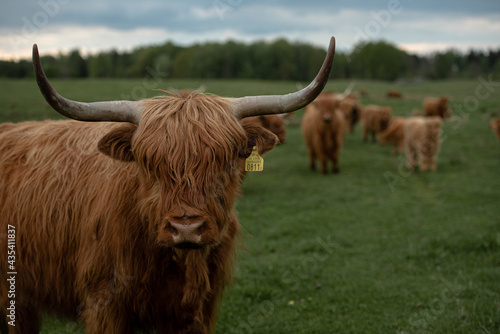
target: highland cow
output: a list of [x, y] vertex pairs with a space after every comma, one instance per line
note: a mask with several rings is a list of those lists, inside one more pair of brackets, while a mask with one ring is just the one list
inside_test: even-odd
[[435, 116], [433, 117], [410, 117], [405, 122], [405, 145], [408, 163], [408, 167], [412, 169], [418, 165], [421, 171], [425, 171], [429, 169], [435, 171], [437, 168], [437, 156], [441, 143], [440, 133], [442, 121], [440, 117]]
[[[15, 229], [15, 263], [7, 263], [7, 255], [0, 258], [0, 314], [10, 315], [9, 272], [15, 271], [15, 326], [8, 325], [10, 334], [39, 334], [41, 317], [46, 311], [80, 320], [89, 334], [134, 333], [138, 330], [159, 333], [209, 333], [214, 330], [217, 308], [224, 289], [230, 282], [240, 226], [234, 210], [235, 201], [241, 189], [243, 161], [256, 145], [262, 154], [277, 141], [276, 136], [261, 126], [241, 124], [239, 120], [252, 116], [290, 112], [308, 105], [321, 91], [327, 80], [333, 60], [334, 42], [333, 37], [326, 58], [318, 75], [310, 85], [300, 91], [285, 95], [226, 98], [194, 92], [139, 101], [77, 102], [62, 97], [53, 89], [42, 70], [36, 46], [33, 51], [34, 68], [39, 87], [47, 102], [58, 112], [77, 121], [28, 122], [0, 125], [0, 231]], [[7, 234], [0, 232], [0, 245], [8, 245]]]
[[393, 144], [392, 154], [395, 155], [398, 151], [401, 155], [404, 151], [404, 134], [405, 118], [401, 117], [392, 117], [389, 122], [387, 129], [381, 133], [380, 133], [379, 137], [381, 145], [386, 145], [388, 142]]
[[327, 175], [328, 167], [328, 161], [332, 161], [333, 167], [333, 173], [339, 173], [338, 163], [339, 153], [342, 147], [346, 130], [346, 126], [344, 116], [338, 107], [338, 100], [332, 99], [331, 94], [326, 94], [321, 94], [316, 100], [306, 107], [305, 113], [302, 122], [302, 129], [310, 161], [310, 167], [313, 172], [316, 168], [316, 160], [319, 160], [322, 166], [321, 172]]
[[431, 116], [438, 116], [443, 119], [451, 117], [452, 112], [448, 107], [448, 98], [444, 97], [438, 98], [428, 97], [423, 101], [424, 111], [424, 116], [428, 117]]
[[249, 117], [242, 120], [242, 124], [253, 122], [257, 125], [261, 126], [275, 134], [279, 138], [279, 143], [284, 143], [286, 138], [286, 127], [283, 118], [278, 115], [264, 115], [260, 116], [254, 117]]
[[402, 93], [401, 93], [398, 91], [393, 90], [389, 90], [386, 95], [388, 99], [389, 98], [396, 98], [401, 99], [403, 97]]
[[350, 94], [339, 102], [339, 108], [344, 114], [350, 133], [354, 133], [355, 126], [359, 121], [361, 117], [362, 112], [362, 108], [357, 98], [354, 94]]
[[382, 132], [386, 129], [388, 125], [393, 111], [392, 108], [373, 105], [369, 105], [363, 108], [361, 122], [363, 125], [363, 141], [367, 142], [368, 135], [372, 135], [372, 142], [376, 142], [376, 136]]

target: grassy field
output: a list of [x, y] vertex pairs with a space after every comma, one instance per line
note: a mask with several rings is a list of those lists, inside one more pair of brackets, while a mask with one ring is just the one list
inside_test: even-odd
[[[491, 115], [500, 116], [500, 84], [485, 85], [489, 78], [473, 81], [446, 81], [396, 86], [387, 83], [360, 81], [356, 85], [369, 93], [361, 102], [391, 105], [397, 115], [410, 115], [415, 108], [421, 108], [423, 98], [428, 95], [449, 95], [455, 117], [444, 123], [437, 172], [423, 172], [406, 170], [404, 156], [391, 156], [391, 147], [362, 142], [359, 124], [354, 134], [349, 134], [340, 155], [340, 174], [323, 176], [309, 171], [306, 150], [300, 131], [300, 110], [287, 128], [287, 141], [264, 156], [266, 165], [262, 173], [249, 173], [244, 182], [243, 196], [237, 204], [245, 248], [240, 251], [233, 287], [227, 290], [219, 315], [216, 333], [500, 333], [500, 146], [488, 125]], [[35, 80], [27, 81], [0, 81], [0, 121], [58, 118], [38, 93]], [[147, 90], [152, 85], [144, 80], [106, 81], [85, 80], [81, 81], [54, 81], [54, 86], [66, 97], [84, 101], [145, 97], [158, 94]], [[209, 92], [228, 96], [287, 93], [296, 89], [296, 83], [248, 81], [183, 81], [169, 82], [165, 81], [152, 88], [196, 89], [203, 84]], [[83, 328], [50, 316], [45, 318], [42, 333], [84, 333]], [[387, 100], [384, 93], [389, 89], [397, 89], [405, 95], [402, 100]], [[348, 85], [348, 81], [331, 81], [326, 89], [342, 90]]]

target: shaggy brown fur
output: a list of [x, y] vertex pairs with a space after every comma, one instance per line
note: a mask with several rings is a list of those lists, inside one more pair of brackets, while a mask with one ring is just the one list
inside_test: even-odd
[[354, 127], [359, 121], [361, 117], [362, 109], [360, 104], [355, 94], [351, 94], [339, 102], [339, 108], [344, 114], [350, 133], [354, 133]]
[[[144, 110], [139, 125], [66, 121], [29, 122], [0, 125], [0, 231], [7, 231], [7, 223], [16, 227], [16, 327], [10, 327], [11, 333], [39, 334], [41, 313], [48, 311], [82, 320], [89, 334], [134, 333], [137, 329], [154, 330], [158, 333], [208, 333], [214, 328], [217, 307], [224, 287], [230, 283], [239, 225], [233, 207], [241, 188], [243, 162], [256, 144], [262, 154], [277, 137], [265, 129], [251, 125], [242, 126], [232, 114], [229, 104], [223, 98], [193, 93], [178, 97], [169, 97], [144, 101]], [[196, 244], [175, 244], [172, 223], [200, 222], [204, 223], [197, 232], [201, 238]], [[7, 306], [7, 256], [0, 257], [0, 307], [4, 312]], [[6, 245], [7, 235], [0, 232], [0, 245]]]
[[490, 127], [496, 135], [498, 139], [499, 143], [500, 141], [500, 118], [493, 118], [490, 123]]
[[437, 169], [436, 161], [438, 152], [440, 147], [440, 128], [442, 121], [440, 117], [435, 116], [433, 117], [411, 117], [406, 120], [405, 125], [405, 144], [408, 163], [409, 168], [414, 169], [418, 163], [421, 171], [427, 171], [429, 168], [434, 171]]
[[363, 125], [363, 141], [367, 141], [368, 134], [371, 134], [373, 142], [376, 142], [376, 135], [382, 132], [386, 129], [388, 125], [393, 111], [391, 107], [387, 107], [372, 105], [367, 105], [363, 110], [361, 121]]
[[302, 130], [308, 150], [311, 171], [316, 169], [316, 159], [318, 159], [322, 165], [322, 173], [327, 175], [327, 164], [330, 159], [333, 164], [333, 173], [339, 173], [338, 161], [339, 153], [343, 143], [346, 130], [346, 126], [343, 113], [338, 108], [338, 101], [331, 98], [331, 94], [322, 94], [312, 103], [306, 107], [304, 116], [302, 122]]
[[404, 130], [405, 118], [401, 117], [392, 117], [386, 130], [380, 133], [379, 137], [381, 145], [385, 145], [388, 143], [393, 143], [393, 147], [392, 154], [395, 155], [398, 151], [401, 155], [404, 151]]
[[267, 129], [273, 133], [278, 137], [280, 143], [284, 143], [286, 138], [286, 127], [284, 122], [283, 117], [276, 115], [266, 115], [260, 116], [250, 117], [246, 118], [241, 121], [243, 125], [250, 122], [256, 122], [256, 124], [260, 125]]
[[451, 117], [451, 111], [448, 107], [448, 97], [443, 97], [439, 98], [427, 97], [424, 101], [423, 106], [424, 104], [424, 116], [438, 116], [444, 119]]

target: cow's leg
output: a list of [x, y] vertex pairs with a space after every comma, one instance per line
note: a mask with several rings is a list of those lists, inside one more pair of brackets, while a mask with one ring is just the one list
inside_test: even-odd
[[415, 148], [410, 145], [407, 148], [407, 152], [408, 168], [413, 170], [416, 164], [417, 157]]
[[420, 147], [419, 151], [418, 149], [418, 159], [420, 170], [421, 171], [425, 172], [428, 168], [428, 158], [425, 152], [423, 147]]
[[11, 326], [9, 323], [10, 318], [7, 318], [8, 330], [8, 334], [38, 334], [40, 331], [40, 314], [37, 309], [29, 305], [17, 305], [15, 313], [15, 326]]
[[334, 145], [334, 149], [331, 158], [333, 165], [333, 170], [332, 168], [333, 173], [338, 174], [339, 172], [338, 162], [338, 158], [340, 151], [340, 146], [338, 145]]
[[182, 333], [197, 334], [209, 334], [210, 332], [208, 323], [205, 324], [201, 322], [200, 318], [194, 315], [199, 312], [189, 309], [182, 309], [182, 311], [170, 315], [164, 314], [158, 316], [155, 322], [155, 333], [158, 334]]
[[436, 171], [437, 170], [436, 159], [436, 155], [432, 155], [430, 158], [430, 168], [432, 171]]
[[124, 303], [120, 302], [115, 299], [116, 296], [109, 290], [103, 290], [86, 299], [85, 308], [82, 317], [85, 323], [86, 333], [89, 334], [131, 334], [135, 331], [132, 327], [133, 315], [127, 313], [124, 309]]
[[395, 143], [394, 145], [391, 152], [392, 155], [396, 155], [397, 151], [396, 153], [397, 149], [397, 145]]
[[321, 161], [322, 165], [322, 171], [321, 169], [322, 174], [326, 175], [328, 172], [328, 160], [326, 159], [324, 159]]
[[327, 148], [328, 147], [327, 145], [326, 138], [325, 136], [322, 140], [323, 145], [322, 150], [321, 149], [318, 153], [318, 159], [320, 162], [322, 167], [321, 168], [321, 173], [325, 175], [328, 173], [328, 163], [330, 155]]
[[338, 161], [337, 157], [335, 157], [332, 159], [333, 167], [332, 169], [333, 173], [338, 174], [339, 172]]
[[431, 157], [425, 154], [421, 154], [421, 158], [420, 169], [423, 173], [424, 172], [431, 166]]
[[316, 169], [316, 161], [317, 157], [313, 149], [311, 148], [309, 148], [309, 153], [310, 165], [310, 169], [313, 171], [317, 170]]

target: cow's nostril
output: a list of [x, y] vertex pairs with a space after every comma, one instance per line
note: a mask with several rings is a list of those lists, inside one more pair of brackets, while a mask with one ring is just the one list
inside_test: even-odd
[[172, 234], [177, 235], [179, 234], [179, 231], [173, 226], [172, 225], [169, 221], [166, 226], [166, 230], [167, 228]]
[[201, 222], [201, 225], [200, 226], [196, 228], [195, 233], [199, 235], [200, 235], [206, 230], [206, 226], [205, 222]]

